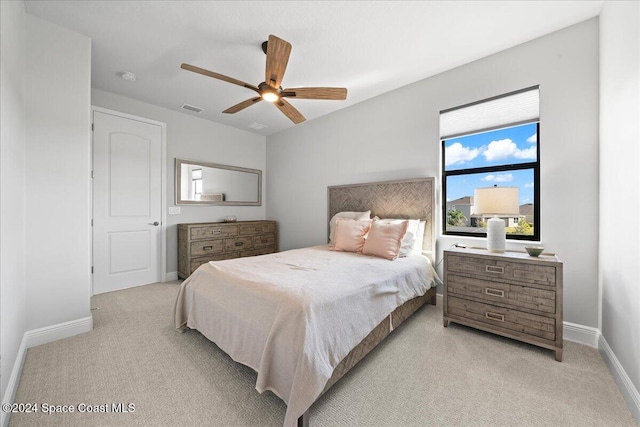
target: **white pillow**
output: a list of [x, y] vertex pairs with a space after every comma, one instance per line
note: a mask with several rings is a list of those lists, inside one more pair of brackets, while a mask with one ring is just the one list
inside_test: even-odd
[[[408, 221], [408, 225], [407, 230], [402, 239], [400, 251], [398, 257], [405, 257], [412, 254], [421, 254], [424, 229], [424, 223], [422, 227], [422, 232], [420, 232], [420, 219], [413, 220], [401, 219], [381, 219], [380, 221], [387, 223], [392, 223], [396, 224], [404, 221]], [[418, 238], [420, 238], [420, 243], [417, 245]]]
[[422, 250], [424, 238], [424, 234], [426, 223], [426, 221], [421, 221], [420, 220], [417, 234], [416, 239], [414, 243], [412, 251], [410, 253], [411, 255], [418, 254], [416, 255], [420, 255], [422, 254]]
[[330, 232], [329, 240], [332, 245], [334, 244], [335, 225], [338, 218], [343, 218], [357, 220], [366, 220], [370, 219], [370, 215], [371, 211], [370, 210], [363, 212], [359, 212], [347, 211], [336, 213], [331, 219], [329, 224]]

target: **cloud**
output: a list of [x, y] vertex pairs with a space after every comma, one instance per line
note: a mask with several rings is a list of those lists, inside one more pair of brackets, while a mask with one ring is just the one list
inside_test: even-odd
[[526, 188], [534, 188], [534, 183], [532, 182], [530, 183], [528, 183], [523, 186]]
[[536, 159], [536, 146], [521, 150], [517, 146], [512, 140], [507, 138], [502, 140], [493, 141], [488, 145], [486, 150], [482, 153], [487, 161], [503, 160], [508, 158], [525, 159]]
[[476, 148], [472, 149], [468, 147], [464, 147], [461, 143], [456, 142], [445, 148], [445, 160], [446, 166], [457, 164], [462, 164], [466, 162], [474, 159], [480, 154], [480, 150]]
[[495, 175], [492, 174], [488, 175], [481, 179], [482, 181], [497, 182], [509, 182], [513, 181], [513, 175], [509, 173], [505, 174], [501, 174]]
[[535, 133], [525, 140], [530, 143], [537, 143], [537, 133]]

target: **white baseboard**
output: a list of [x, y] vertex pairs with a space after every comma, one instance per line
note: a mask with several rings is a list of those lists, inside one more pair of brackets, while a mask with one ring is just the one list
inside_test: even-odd
[[93, 318], [91, 316], [51, 326], [28, 331], [24, 334], [27, 341], [27, 348], [29, 348], [77, 335], [83, 333], [91, 331]]
[[[24, 333], [9, 380], [2, 404], [14, 402], [26, 354], [28, 349], [43, 344], [91, 331], [93, 324], [93, 319], [91, 315], [89, 317], [28, 331]], [[5, 427], [9, 425], [10, 414], [2, 411], [0, 415], [0, 426]]]
[[[13, 367], [2, 403], [3, 407], [7, 403], [13, 403], [15, 398], [23, 366], [27, 348], [27, 343], [26, 332], [19, 347], [15, 362]], [[7, 427], [10, 419], [10, 413], [6, 413], [5, 411], [1, 411], [0, 416], [0, 425], [3, 427]]]
[[599, 329], [582, 325], [567, 322], [563, 322], [563, 339], [587, 345], [591, 347], [598, 348], [598, 340], [600, 336], [600, 332]]
[[178, 275], [177, 271], [172, 271], [174, 272], [167, 272], [166, 275], [166, 281], [174, 281], [178, 280]]
[[636, 420], [636, 422], [640, 422], [640, 394], [629, 377], [604, 337], [600, 334], [599, 341], [599, 349], [602, 356], [609, 368], [617, 384]]

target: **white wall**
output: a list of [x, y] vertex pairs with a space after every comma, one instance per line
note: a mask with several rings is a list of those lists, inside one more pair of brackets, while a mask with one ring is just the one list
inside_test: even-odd
[[167, 273], [177, 273], [177, 224], [182, 223], [219, 221], [230, 214], [241, 220], [256, 220], [265, 218], [265, 180], [266, 158], [265, 137], [209, 121], [187, 114], [166, 109], [94, 88], [92, 92], [92, 104], [101, 107], [147, 118], [166, 123], [167, 127], [166, 144], [167, 150], [166, 154], [167, 190], [166, 198], [167, 206], [175, 206], [175, 158], [216, 163], [263, 170], [263, 206], [231, 206], [181, 205], [181, 215], [167, 215]]
[[[600, 45], [601, 51], [600, 82], [600, 110], [601, 114], [600, 145], [600, 264], [602, 294], [601, 331], [605, 339], [634, 386], [637, 400], [640, 383], [640, 227], [636, 216], [640, 207], [640, 85], [640, 6], [638, 2], [605, 2], [600, 18]], [[636, 401], [632, 407], [640, 420], [640, 401]]]
[[91, 40], [86, 37], [27, 14], [27, 69], [26, 196], [26, 271], [28, 311], [27, 328], [31, 330], [89, 317], [90, 309], [90, 123]]
[[26, 95], [25, 63], [26, 37], [25, 28], [26, 18], [23, 2], [9, 2], [1, 1], [0, 6], [0, 53], [0, 124], [0, 307], [1, 319], [0, 332], [1, 376], [0, 401], [4, 402], [7, 387], [23, 336], [27, 328], [26, 284], [25, 277], [25, 181]]
[[[440, 110], [539, 84], [541, 95], [541, 239], [548, 251], [557, 252], [564, 263], [564, 320], [592, 327], [598, 327], [598, 232], [598, 19], [593, 19], [380, 96], [267, 138], [267, 218], [279, 221], [281, 250], [326, 242], [326, 187], [331, 185], [430, 176], [440, 177], [440, 148], [438, 118]], [[484, 240], [442, 237], [438, 239], [439, 260], [443, 249], [456, 242], [484, 245]], [[438, 206], [438, 230], [440, 230], [440, 210]], [[440, 189], [435, 197], [440, 204]], [[513, 242], [509, 247], [522, 247]]]

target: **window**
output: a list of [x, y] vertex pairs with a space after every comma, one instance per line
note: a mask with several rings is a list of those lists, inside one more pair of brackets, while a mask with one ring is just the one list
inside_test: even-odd
[[200, 200], [201, 195], [202, 191], [202, 169], [193, 169], [191, 172], [191, 178], [192, 182], [191, 189], [191, 200]]
[[[486, 222], [489, 218], [497, 216], [505, 221], [507, 239], [540, 240], [540, 196], [539, 192], [540, 170], [540, 160], [539, 88], [535, 87], [441, 112], [440, 121], [442, 150], [443, 216], [443, 234], [448, 235], [486, 236]], [[498, 201], [502, 201], [501, 208], [494, 205]]]

